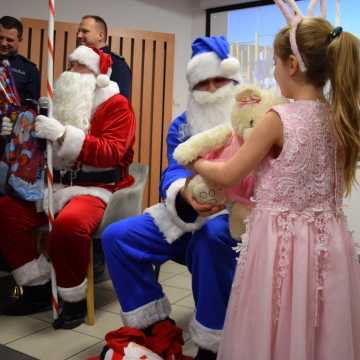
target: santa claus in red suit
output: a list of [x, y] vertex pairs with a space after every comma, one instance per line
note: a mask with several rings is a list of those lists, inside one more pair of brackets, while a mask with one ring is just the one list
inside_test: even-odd
[[[133, 111], [126, 98], [121, 95], [117, 84], [109, 80], [111, 69], [111, 57], [101, 51], [84, 46], [78, 46], [70, 56], [71, 69], [60, 76], [55, 85], [54, 98], [54, 114], [52, 118], [40, 114], [36, 119], [36, 133], [38, 137], [49, 140], [53, 143], [54, 153], [54, 211], [56, 215], [54, 225], [48, 239], [48, 252], [56, 272], [58, 292], [63, 301], [60, 317], [52, 324], [56, 328], [73, 328], [83, 323], [86, 312], [86, 295], [87, 283], [86, 276], [90, 255], [90, 241], [101, 220], [107, 203], [113, 191], [131, 185], [134, 180], [128, 173], [128, 168], [133, 160], [133, 151], [135, 128], [135, 119]], [[12, 270], [12, 274], [17, 284], [23, 287], [23, 295], [14, 302], [9, 303], [1, 312], [10, 315], [24, 315], [41, 311], [50, 304], [50, 266], [44, 255], [39, 255], [33, 233], [34, 229], [47, 222], [45, 209], [12, 196], [0, 197], [0, 252]]]

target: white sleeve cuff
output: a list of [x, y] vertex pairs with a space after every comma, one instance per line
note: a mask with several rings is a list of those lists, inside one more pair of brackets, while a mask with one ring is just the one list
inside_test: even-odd
[[188, 223], [184, 221], [178, 216], [175, 203], [176, 202], [176, 198], [178, 194], [181, 189], [185, 185], [186, 179], [182, 177], [182, 179], [175, 180], [167, 190], [166, 195], [166, 207], [170, 214], [175, 224], [186, 232], [194, 231], [198, 229], [202, 226], [206, 219], [200, 216], [198, 216], [195, 222]]
[[65, 135], [64, 140], [62, 144], [58, 150], [57, 155], [61, 158], [68, 160], [76, 160], [80, 154], [83, 144], [85, 140], [85, 133], [80, 129], [70, 125], [66, 125], [65, 128]]

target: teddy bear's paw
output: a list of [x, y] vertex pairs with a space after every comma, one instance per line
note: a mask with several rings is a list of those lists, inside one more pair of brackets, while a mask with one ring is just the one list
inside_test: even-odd
[[191, 137], [183, 143], [179, 144], [176, 148], [173, 154], [175, 160], [182, 165], [186, 165], [190, 163], [198, 158], [207, 154], [208, 152], [219, 149], [225, 145], [230, 137], [232, 132], [231, 127], [227, 124], [225, 125], [220, 125], [208, 130], [195, 135]]
[[200, 175], [197, 175], [191, 179], [188, 185], [187, 185], [193, 196], [199, 203], [210, 204], [214, 205], [223, 203], [225, 199], [225, 191], [214, 186], [208, 185]]

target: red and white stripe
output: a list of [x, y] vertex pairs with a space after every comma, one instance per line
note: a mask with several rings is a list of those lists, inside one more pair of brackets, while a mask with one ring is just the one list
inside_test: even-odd
[[[47, 92], [49, 105], [48, 110], [48, 116], [52, 118], [53, 110], [53, 70], [54, 48], [54, 33], [55, 11], [55, 0], [49, 0], [48, 37], [48, 61]], [[47, 141], [47, 147], [46, 151], [47, 159], [47, 174], [48, 196], [48, 210], [49, 232], [52, 230], [54, 221], [53, 198], [53, 158], [52, 145], [50, 141]], [[52, 300], [53, 318], [58, 319], [59, 308], [57, 292], [56, 277], [53, 265], [51, 268]]]

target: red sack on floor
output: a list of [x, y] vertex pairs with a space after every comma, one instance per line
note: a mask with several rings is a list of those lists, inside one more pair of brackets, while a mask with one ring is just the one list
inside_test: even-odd
[[102, 360], [107, 359], [116, 360], [156, 360], [160, 359], [167, 360], [192, 360], [192, 358], [182, 354], [182, 346], [184, 343], [182, 336], [182, 330], [178, 327], [170, 320], [163, 320], [153, 326], [151, 335], [146, 336], [143, 331], [134, 328], [126, 327], [122, 327], [117, 330], [109, 332], [105, 337], [106, 343], [106, 347], [100, 356], [87, 359], [89, 360]]

